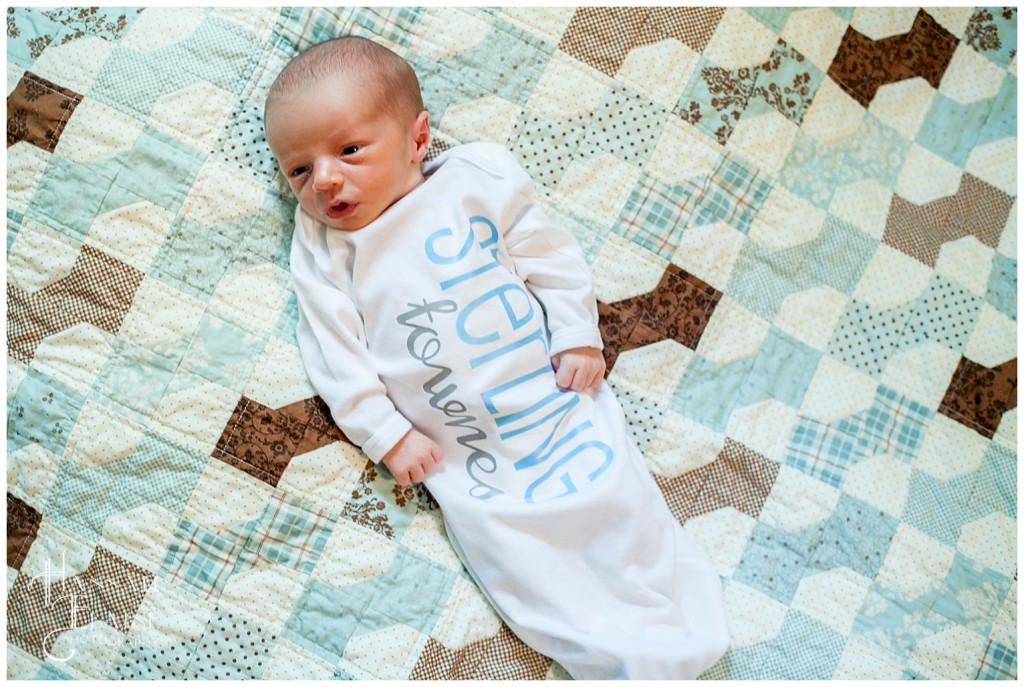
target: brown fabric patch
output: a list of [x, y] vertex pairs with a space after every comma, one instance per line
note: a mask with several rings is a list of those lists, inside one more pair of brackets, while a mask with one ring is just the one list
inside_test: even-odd
[[1017, 398], [1017, 376], [1016, 357], [991, 369], [962, 357], [938, 411], [990, 439], [994, 436], [1005, 411], [1016, 408]]
[[27, 71], [7, 99], [7, 148], [21, 141], [26, 141], [51, 153], [58, 142], [67, 122], [82, 99], [81, 95], [53, 83]]
[[64, 577], [58, 561], [54, 561], [50, 576], [31, 577], [20, 573], [8, 595], [8, 640], [40, 659], [44, 659], [58, 637], [65, 631], [85, 626], [94, 621], [101, 620], [122, 633], [128, 631], [153, 580], [152, 574], [101, 547], [97, 547], [88, 568], [78, 575]]
[[430, 638], [410, 676], [409, 680], [491, 680], [495, 679], [510, 680], [539, 680], [544, 678], [551, 664], [551, 660], [528, 647], [503, 624], [498, 633], [492, 637], [472, 643], [457, 650], [448, 649], [434, 639]]
[[45, 338], [83, 322], [91, 324], [111, 334], [116, 334], [128, 312], [143, 275], [140, 271], [88, 245], [84, 245], [70, 274], [32, 294], [7, 282], [8, 312], [8, 349], [11, 356], [26, 364], [31, 362], [38, 344]]
[[602, 333], [605, 344], [604, 352], [608, 371], [612, 368], [618, 356], [623, 352], [671, 338], [690, 348], [695, 349], [722, 295], [718, 290], [675, 265], [670, 264], [656, 288], [648, 293], [611, 304], [598, 303]]
[[894, 196], [890, 208], [883, 237], [885, 243], [934, 268], [943, 244], [972, 235], [985, 245], [994, 248], [998, 246], [1003, 229], [1013, 204], [1014, 198], [968, 173], [964, 173], [956, 194], [921, 205], [916, 205], [898, 196]]
[[292, 458], [345, 438], [331, 418], [326, 404], [318, 397], [302, 400], [279, 409], [271, 409], [243, 396], [239, 401], [213, 452], [213, 456], [275, 487]]
[[703, 51], [714, 32], [724, 12], [725, 8], [703, 7], [666, 7], [654, 8], [632, 7], [585, 7], [577, 9], [559, 44], [559, 49], [610, 76], [616, 74], [630, 51], [635, 48], [656, 43], [667, 38], [675, 38], [698, 53]]
[[733, 507], [753, 518], [757, 518], [772, 487], [779, 471], [779, 464], [728, 438], [716, 459], [711, 463], [671, 479], [655, 476], [655, 480], [664, 493], [670, 509], [680, 522], [726, 507]]
[[924, 11], [920, 9], [910, 31], [902, 35], [889, 37], [875, 41], [848, 26], [827, 74], [846, 92], [864, 107], [868, 107], [880, 86], [920, 76], [936, 89], [960, 41]]
[[14, 495], [7, 493], [7, 565], [19, 571], [38, 533], [39, 527], [42, 521], [42, 515], [30, 505]]

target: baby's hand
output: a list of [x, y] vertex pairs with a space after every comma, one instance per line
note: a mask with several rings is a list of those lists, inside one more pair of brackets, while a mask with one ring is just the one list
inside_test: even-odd
[[599, 386], [603, 379], [606, 367], [603, 355], [599, 349], [590, 347], [581, 347], [564, 351], [552, 357], [552, 366], [556, 373], [556, 384], [560, 389], [565, 390], [581, 391]]
[[430, 473], [431, 469], [443, 459], [440, 448], [437, 444], [417, 430], [412, 428], [382, 459], [400, 486], [404, 486], [421, 481]]

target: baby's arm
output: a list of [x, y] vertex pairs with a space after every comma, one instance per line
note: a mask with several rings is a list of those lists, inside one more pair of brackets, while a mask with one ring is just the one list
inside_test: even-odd
[[411, 429], [394, 447], [383, 456], [382, 460], [388, 468], [398, 483], [403, 486], [418, 482], [422, 482], [436, 464], [440, 463], [443, 457], [439, 446], [430, 439], [415, 429]]
[[599, 349], [591, 347], [578, 347], [561, 352], [552, 357], [552, 366], [556, 373], [556, 383], [560, 389], [565, 390], [582, 391], [599, 386], [604, 376], [606, 366], [603, 355]]
[[582, 250], [572, 233], [552, 222], [542, 209], [531, 180], [512, 155], [506, 152], [504, 170], [516, 193], [509, 203], [509, 214], [515, 218], [503, 227], [505, 244], [515, 272], [542, 305], [550, 339], [550, 348], [558, 385], [562, 389], [580, 390], [597, 386], [603, 377], [605, 364], [600, 352], [603, 347], [592, 277]]

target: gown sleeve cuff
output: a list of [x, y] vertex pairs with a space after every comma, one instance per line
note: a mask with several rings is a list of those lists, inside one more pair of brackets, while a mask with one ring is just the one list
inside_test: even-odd
[[386, 423], [371, 436], [369, 440], [364, 443], [362, 447], [363, 452], [375, 463], [379, 463], [382, 458], [399, 442], [412, 427], [411, 423], [403, 416], [396, 412], [390, 417]]
[[600, 350], [604, 348], [600, 329], [596, 326], [585, 325], [566, 328], [553, 333], [551, 339], [551, 349], [549, 353], [553, 356], [567, 350], [580, 347], [591, 347]]

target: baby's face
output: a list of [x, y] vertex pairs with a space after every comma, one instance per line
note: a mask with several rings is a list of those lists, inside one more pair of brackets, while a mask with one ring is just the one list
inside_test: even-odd
[[413, 121], [404, 122], [385, 112], [378, 101], [381, 96], [361, 86], [357, 80], [340, 75], [308, 84], [291, 94], [277, 100], [268, 108], [266, 125], [268, 142], [301, 207], [315, 219], [335, 229], [351, 231], [365, 227], [424, 180], [420, 168], [429, 139], [429, 125], [425, 111]]

